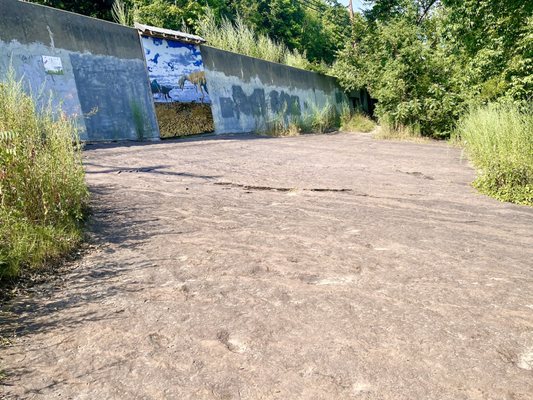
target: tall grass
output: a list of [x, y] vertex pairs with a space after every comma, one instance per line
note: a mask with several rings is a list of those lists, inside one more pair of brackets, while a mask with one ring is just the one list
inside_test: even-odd
[[50, 101], [46, 106], [38, 108], [32, 98], [23, 91], [22, 82], [15, 79], [13, 69], [7, 75], [5, 82], [0, 82], [0, 279], [19, 275], [25, 269], [37, 268], [50, 259], [57, 258], [74, 247], [80, 239], [80, 225], [88, 193], [85, 184], [79, 143], [75, 124], [59, 110], [54, 110]]
[[371, 132], [375, 128], [376, 124], [368, 117], [361, 112], [357, 110], [352, 112], [349, 106], [345, 103], [342, 108], [340, 117], [341, 121], [341, 130], [349, 132]]
[[322, 108], [312, 105], [310, 111], [303, 116], [289, 115], [286, 107], [269, 120], [267, 120], [264, 127], [257, 130], [261, 134], [275, 137], [288, 136], [296, 136], [305, 133], [323, 133], [335, 130], [340, 126], [340, 118], [335, 107], [327, 103]]
[[219, 22], [218, 22], [212, 9], [208, 8], [205, 15], [198, 23], [197, 31], [199, 35], [206, 39], [209, 45], [221, 49], [269, 61], [304, 69], [308, 69], [310, 65], [304, 54], [294, 51], [289, 50], [286, 46], [273, 40], [265, 34], [258, 33], [252, 28], [245, 23], [241, 16], [237, 16], [234, 23], [225, 17]]
[[461, 142], [464, 146], [473, 163], [478, 170], [478, 176], [473, 184], [481, 191], [500, 200], [522, 204], [533, 205], [533, 110], [523, 111], [512, 105], [498, 105], [494, 104], [478, 108], [473, 110], [460, 120], [455, 135], [455, 139]]
[[302, 128], [301, 119], [297, 117], [285, 117], [285, 113], [279, 113], [269, 120], [267, 120], [263, 129], [259, 129], [258, 132], [260, 134], [273, 137], [278, 137], [299, 136], [302, 132]]
[[311, 112], [308, 116], [304, 121], [304, 127], [306, 131], [310, 131], [318, 133], [323, 133], [334, 130], [340, 126], [340, 120], [339, 116], [335, 107], [328, 103], [323, 106], [324, 107], [319, 107], [313, 104], [311, 106]]
[[128, 7], [123, 0], [114, 0], [112, 5], [111, 12], [113, 19], [116, 23], [126, 26], [133, 26], [133, 13]]

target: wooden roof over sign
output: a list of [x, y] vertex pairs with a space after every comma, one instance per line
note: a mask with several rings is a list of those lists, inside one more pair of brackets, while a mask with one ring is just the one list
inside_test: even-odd
[[135, 23], [135, 27], [141, 34], [146, 36], [162, 38], [175, 40], [187, 43], [199, 44], [207, 42], [206, 40], [199, 36], [190, 34], [183, 32], [140, 24], [141, 23]]

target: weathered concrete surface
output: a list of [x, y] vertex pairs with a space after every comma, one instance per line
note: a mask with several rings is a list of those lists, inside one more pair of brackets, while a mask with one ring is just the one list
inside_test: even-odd
[[36, 294], [17, 305], [23, 327], [13, 347], [1, 349], [1, 364], [8, 369], [8, 386], [0, 387], [5, 398], [145, 399], [533, 399], [533, 209], [494, 201], [475, 192], [469, 185], [474, 173], [460, 157], [460, 151], [442, 144], [433, 145], [374, 141], [367, 136], [343, 134], [276, 139], [243, 137], [181, 141], [129, 147], [94, 147], [85, 154], [94, 210], [91, 232], [98, 249], [85, 257], [73, 271], [42, 294]]
[[[4, 80], [5, 75], [10, 66], [14, 69], [18, 78], [22, 78], [26, 88], [42, 103], [47, 103], [51, 93], [55, 107], [61, 104], [67, 114], [76, 118], [82, 140], [120, 140], [159, 139], [159, 134], [143, 52], [136, 29], [47, 7], [15, 0], [0, 0], [0, 81]], [[45, 71], [42, 56], [60, 57], [64, 73], [57, 75], [50, 75]]]
[[304, 118], [310, 115], [316, 110], [320, 110], [328, 105], [337, 108], [339, 112], [343, 103], [348, 104], [348, 99], [339, 86], [335, 78], [218, 49], [202, 45], [201, 50], [215, 125], [215, 133], [242, 133], [263, 131], [275, 120], [283, 117], [287, 123], [292, 118]]

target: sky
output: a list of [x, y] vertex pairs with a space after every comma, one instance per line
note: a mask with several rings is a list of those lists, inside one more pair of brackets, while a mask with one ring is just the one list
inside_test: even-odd
[[[354, 10], [361, 10], [363, 7], [363, 1], [361, 0], [353, 0], [353, 4]], [[348, 5], [349, 0], [339, 0], [339, 2], [345, 5]]]

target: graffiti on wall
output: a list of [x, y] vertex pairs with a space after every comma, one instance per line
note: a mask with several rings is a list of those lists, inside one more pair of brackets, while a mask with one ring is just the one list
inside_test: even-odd
[[273, 114], [282, 114], [288, 116], [301, 116], [302, 112], [299, 96], [291, 95], [283, 91], [279, 92], [273, 89], [266, 97], [264, 88], [255, 88], [251, 95], [246, 95], [241, 86], [232, 85], [232, 97], [220, 97], [219, 100], [222, 118], [235, 118], [240, 119], [241, 114], [248, 116], [266, 116], [268, 112], [268, 104]]
[[156, 102], [167, 102], [210, 103], [200, 49], [197, 45], [184, 43], [177, 41], [152, 37], [142, 36], [142, 42], [145, 54], [152, 93]]

